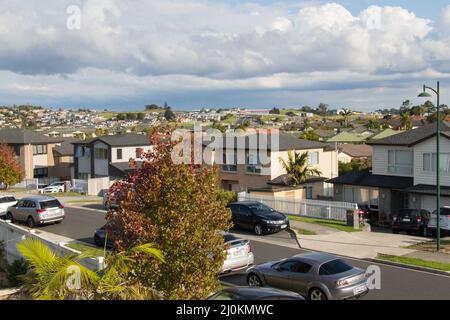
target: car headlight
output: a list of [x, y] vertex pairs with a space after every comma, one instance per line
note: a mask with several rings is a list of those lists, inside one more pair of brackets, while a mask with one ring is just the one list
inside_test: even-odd
[[277, 221], [267, 220], [262, 220], [267, 224], [272, 224], [270, 225], [277, 224]]

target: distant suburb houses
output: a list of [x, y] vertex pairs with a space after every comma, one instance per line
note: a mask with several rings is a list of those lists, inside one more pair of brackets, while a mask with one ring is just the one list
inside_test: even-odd
[[[334, 184], [334, 199], [337, 200], [369, 205], [378, 215], [381, 222], [390, 220], [391, 216], [400, 208], [413, 208], [424, 209], [432, 211], [436, 209], [436, 123], [425, 125], [413, 130], [407, 131], [382, 139], [370, 142], [369, 145], [373, 148], [372, 165], [372, 170], [356, 171], [328, 180], [328, 182]], [[442, 187], [441, 196], [441, 206], [450, 206], [450, 122], [442, 122], [440, 146], [442, 151], [440, 156], [441, 162], [440, 174]]]

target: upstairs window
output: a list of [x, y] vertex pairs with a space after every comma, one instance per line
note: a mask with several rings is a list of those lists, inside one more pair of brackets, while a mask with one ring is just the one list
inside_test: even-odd
[[40, 155], [47, 154], [47, 145], [33, 145], [33, 155]]
[[[436, 172], [436, 168], [437, 154], [435, 153], [424, 153], [423, 156], [423, 171], [426, 172]], [[440, 172], [445, 173], [450, 173], [450, 153], [441, 153], [440, 156]]]
[[317, 152], [309, 152], [308, 156], [308, 160], [309, 166], [315, 166], [319, 164], [319, 152], [315, 151]]
[[107, 160], [108, 158], [108, 151], [107, 149], [99, 148], [95, 148], [94, 151], [94, 156], [96, 160]]
[[402, 174], [411, 175], [413, 172], [413, 152], [404, 150], [388, 150], [388, 172], [398, 174]]
[[116, 157], [118, 160], [122, 160], [123, 155], [122, 154], [122, 149], [117, 149], [116, 152]]

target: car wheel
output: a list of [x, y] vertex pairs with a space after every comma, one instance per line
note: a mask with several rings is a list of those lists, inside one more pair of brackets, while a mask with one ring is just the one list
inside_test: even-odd
[[393, 228], [392, 233], [395, 234], [399, 234], [399, 231], [398, 230], [394, 230]]
[[256, 273], [251, 273], [247, 278], [247, 282], [249, 286], [254, 287], [262, 287], [263, 285], [262, 281], [261, 280], [258, 275], [254, 274]]
[[27, 222], [28, 227], [30, 228], [34, 228], [36, 224], [35, 223], [34, 219], [32, 217], [28, 217]]
[[263, 229], [261, 225], [260, 224], [256, 224], [254, 227], [254, 233], [257, 235], [262, 235], [263, 233]]
[[97, 235], [94, 235], [94, 241], [97, 246], [102, 247], [103, 245], [102, 241], [100, 239]]
[[6, 220], [11, 220], [9, 221], [14, 222], [14, 220], [13, 216], [11, 212], [8, 212], [6, 215]]
[[313, 288], [309, 291], [308, 298], [310, 300], [327, 300], [327, 296], [325, 294], [321, 289], [317, 288]]
[[408, 235], [411, 235], [412, 233], [412, 232], [408, 230], [409, 231], [406, 231], [407, 236]]

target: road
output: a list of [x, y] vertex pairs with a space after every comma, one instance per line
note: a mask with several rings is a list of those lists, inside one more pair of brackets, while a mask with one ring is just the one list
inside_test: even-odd
[[[381, 270], [381, 290], [373, 290], [366, 296], [362, 299], [375, 299], [379, 300], [396, 299], [419, 299], [423, 300], [444, 299], [450, 299], [450, 276], [439, 275], [425, 272], [402, 268], [381, 264], [377, 264]], [[105, 213], [104, 211], [75, 208], [66, 208], [66, 218], [62, 224], [58, 225], [43, 226], [41, 230], [69, 237], [82, 241], [92, 243], [92, 238], [95, 228], [102, 226], [105, 222], [104, 217]], [[288, 257], [306, 251], [298, 249], [261, 241], [255, 241], [252, 236], [251, 243], [255, 257], [255, 263], [260, 263]], [[227, 275], [221, 277], [222, 280], [238, 285], [245, 285], [245, 273], [240, 272]], [[274, 235], [265, 236], [263, 240], [267, 240], [283, 242], [292, 244], [294, 243], [286, 232], [282, 232]], [[346, 261], [355, 266], [365, 269], [370, 265], [375, 263], [362, 260], [345, 258]], [[239, 232], [241, 236], [245, 237], [245, 233]]]

